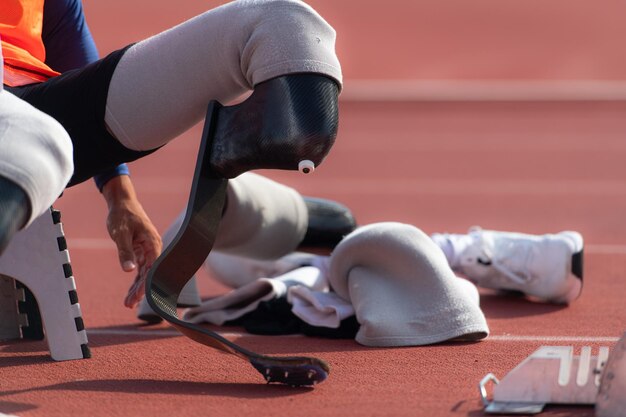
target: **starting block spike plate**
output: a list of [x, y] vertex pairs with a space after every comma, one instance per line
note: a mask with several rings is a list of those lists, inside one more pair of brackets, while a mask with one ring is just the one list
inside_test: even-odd
[[22, 327], [28, 325], [26, 317], [18, 310], [18, 302], [23, 300], [24, 294], [16, 288], [15, 280], [10, 277], [6, 276], [0, 274], [0, 340], [10, 340], [17, 339], [22, 337]]
[[[574, 355], [574, 348], [570, 346], [542, 346], [529, 356], [510, 372], [499, 382], [492, 373], [485, 376], [479, 385], [480, 393], [487, 413], [534, 414], [541, 412], [546, 404], [582, 404], [591, 405], [595, 404], [601, 380], [597, 377], [601, 375], [608, 355], [608, 348], [603, 347], [599, 349], [596, 356], [592, 356], [592, 348], [587, 346], [581, 348], [580, 355]], [[486, 386], [488, 382], [493, 382], [493, 401], [487, 401]]]

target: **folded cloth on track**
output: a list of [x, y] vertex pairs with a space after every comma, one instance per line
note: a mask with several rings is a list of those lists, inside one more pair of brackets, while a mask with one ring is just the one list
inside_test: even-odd
[[354, 308], [350, 303], [333, 292], [328, 292], [314, 291], [304, 286], [296, 286], [289, 288], [287, 294], [287, 300], [292, 306], [292, 313], [310, 326], [332, 328], [339, 328], [343, 320], [355, 314]]
[[292, 310], [292, 305], [287, 301], [287, 297], [285, 296], [268, 301], [261, 302], [255, 310], [235, 320], [229, 321], [224, 323], [225, 326], [238, 326], [243, 327], [245, 331], [252, 334], [265, 335], [284, 335], [301, 334], [314, 337], [337, 339], [354, 339], [359, 329], [359, 325], [354, 315], [348, 317], [342, 320], [337, 328], [332, 328], [320, 326], [315, 326], [305, 322], [294, 314]]
[[295, 286], [303, 286], [315, 290], [326, 290], [328, 286], [326, 278], [319, 268], [311, 266], [304, 266], [274, 278], [260, 278], [241, 287], [233, 290], [223, 295], [209, 300], [196, 307], [191, 308], [185, 311], [184, 316], [185, 320], [194, 323], [206, 322], [218, 325], [222, 325], [227, 321], [236, 319], [256, 309], [261, 302], [278, 298], [286, 295], [289, 288]]

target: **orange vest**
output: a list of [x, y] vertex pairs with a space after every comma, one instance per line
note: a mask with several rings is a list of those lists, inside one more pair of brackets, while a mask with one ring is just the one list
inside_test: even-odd
[[4, 66], [4, 84], [11, 86], [17, 86], [44, 81], [59, 74], [45, 64], [45, 49], [42, 39], [43, 13], [44, 0], [0, 0], [0, 36]]

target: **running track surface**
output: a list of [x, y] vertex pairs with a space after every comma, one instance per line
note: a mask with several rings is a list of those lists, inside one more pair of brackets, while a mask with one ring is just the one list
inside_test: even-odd
[[[119, 270], [115, 249], [106, 236], [104, 203], [91, 183], [69, 189], [56, 205], [61, 211], [93, 357], [86, 361], [52, 362], [43, 342], [5, 342], [0, 345], [0, 412], [26, 416], [137, 416], [141, 415], [212, 416], [479, 416], [483, 414], [476, 383], [489, 371], [501, 377], [541, 345], [611, 346], [626, 329], [626, 283], [623, 272], [626, 261], [626, 179], [625, 102], [361, 102], [344, 100], [341, 104], [341, 127], [337, 145], [323, 166], [310, 177], [291, 172], [264, 172], [306, 194], [336, 199], [352, 207], [360, 223], [398, 221], [413, 224], [428, 232], [463, 232], [473, 225], [496, 229], [540, 233], [572, 229], [582, 232], [586, 242], [584, 291], [581, 298], [568, 307], [533, 303], [484, 291], [481, 300], [492, 334], [487, 340], [477, 343], [382, 349], [364, 347], [351, 340], [331, 340], [301, 337], [266, 337], [243, 334], [239, 328], [227, 328], [228, 337], [251, 349], [270, 354], [318, 356], [331, 363], [330, 379], [313, 389], [266, 385], [257, 371], [242, 361], [190, 341], [165, 325], [142, 327], [121, 301], [132, 278]], [[199, 125], [160, 151], [130, 166], [141, 199], [161, 232], [184, 207], [200, 135]], [[92, 28], [104, 52], [116, 40], [103, 32], [110, 19], [94, 1], [86, 3], [88, 13], [98, 18]], [[550, 407], [545, 416], [592, 416], [592, 407]], [[205, 297], [225, 291], [202, 273], [201, 286]], [[146, 27], [125, 36], [143, 38]], [[117, 0], [105, 8], [123, 7]], [[163, 13], [164, 20], [181, 12]], [[187, 10], [187, 16], [201, 10]]]

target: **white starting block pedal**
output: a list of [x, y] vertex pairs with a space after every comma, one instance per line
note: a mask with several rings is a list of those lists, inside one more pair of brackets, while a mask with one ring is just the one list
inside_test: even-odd
[[[606, 414], [598, 414], [599, 417], [626, 416], [626, 403], [623, 398], [626, 393], [626, 354], [626, 333], [614, 349], [613, 354], [609, 355], [609, 347], [599, 347], [595, 356], [590, 346], [581, 347], [579, 355], [574, 355], [574, 348], [570, 346], [542, 346], [513, 369], [500, 381], [491, 373], [486, 375], [479, 383], [479, 390], [487, 414], [536, 414], [542, 412], [546, 404], [575, 405], [596, 405], [598, 413], [602, 407], [608, 410]], [[486, 385], [490, 382], [494, 383], [491, 402], [487, 397]]]
[[90, 358], [90, 353], [73, 275], [59, 211], [51, 209], [35, 220], [27, 229], [16, 234], [0, 258], [0, 340], [6, 340], [23, 338], [42, 339], [45, 334], [52, 358], [57, 361], [64, 360]]

